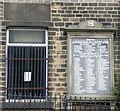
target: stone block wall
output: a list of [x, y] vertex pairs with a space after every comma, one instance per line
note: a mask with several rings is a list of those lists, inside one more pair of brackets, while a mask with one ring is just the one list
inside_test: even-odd
[[[53, 23], [53, 26], [50, 26], [48, 30], [48, 56], [50, 59], [48, 62], [48, 86], [50, 89], [48, 90], [48, 94], [51, 95], [66, 94], [67, 92], [67, 47], [68, 49], [67, 45], [67, 36], [64, 32], [64, 28], [68, 27], [70, 25], [76, 25], [85, 20], [95, 20], [101, 23], [106, 26], [110, 26], [118, 29], [118, 25], [120, 17], [120, 5], [117, 0], [116, 1], [110, 0], [110, 2], [108, 2], [104, 0], [96, 0], [96, 2], [88, 3], [87, 0], [80, 0], [76, 0], [76, 2], [56, 2], [55, 0], [52, 2], [50, 2], [51, 8], [51, 21], [48, 21]], [[13, 2], [25, 3], [29, 3], [29, 1], [25, 0], [3, 0], [5, 1], [0, 3], [0, 53], [0, 58], [5, 58], [6, 56], [6, 26], [2, 26], [2, 21], [4, 21], [4, 2]], [[120, 46], [120, 35], [115, 37], [114, 42], [114, 59], [115, 65], [114, 69], [120, 70], [120, 50], [119, 52]], [[0, 95], [2, 95], [3, 89], [4, 87], [5, 89], [5, 79], [6, 75], [5, 72], [5, 66], [6, 60], [0, 60]], [[31, 3], [40, 3], [40, 0], [31, 0]]]
[[3, 94], [4, 90], [3, 89], [5, 86], [5, 69], [6, 63], [5, 65], [5, 60], [2, 60], [2, 58], [5, 58], [6, 54], [5, 55], [6, 51], [6, 27], [4, 26], [2, 26], [2, 22], [4, 19], [4, 6], [3, 2], [0, 2], [0, 60], [1, 58], [0, 63], [0, 103], [3, 99]]

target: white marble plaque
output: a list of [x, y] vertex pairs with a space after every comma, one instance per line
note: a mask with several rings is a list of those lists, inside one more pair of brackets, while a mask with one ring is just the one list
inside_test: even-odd
[[99, 95], [109, 94], [110, 92], [109, 86], [110, 82], [109, 72], [110, 67], [109, 66], [110, 62], [109, 55], [109, 39], [102, 39], [98, 38], [94, 39], [81, 39], [75, 38], [73, 39], [72, 40], [72, 61], [73, 65], [72, 74], [72, 90], [73, 94], [88, 94]]

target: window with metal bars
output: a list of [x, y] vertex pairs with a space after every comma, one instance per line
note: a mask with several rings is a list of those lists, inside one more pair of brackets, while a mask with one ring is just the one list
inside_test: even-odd
[[16, 95], [25, 95], [21, 97], [23, 98], [21, 99], [27, 99], [31, 98], [35, 96], [39, 98], [41, 96], [43, 99], [46, 95], [47, 91], [47, 32], [46, 30], [30, 29], [24, 29], [26, 30], [20, 29], [9, 29], [7, 35], [8, 35], [7, 50], [7, 75], [6, 79], [7, 83], [6, 85], [7, 89], [7, 98], [13, 99], [16, 97], [20, 97], [18, 96], [13, 96]]

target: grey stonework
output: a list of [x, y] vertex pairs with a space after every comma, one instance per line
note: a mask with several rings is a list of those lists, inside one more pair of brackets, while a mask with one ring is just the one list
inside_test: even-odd
[[[48, 27], [48, 48], [49, 48], [48, 52], [48, 56], [50, 59], [48, 62], [48, 87], [52, 89], [48, 89], [48, 95], [52, 95], [65, 94], [67, 93], [67, 46], [67, 37], [64, 31], [64, 28], [68, 27], [70, 25], [76, 25], [85, 20], [95, 20], [101, 23], [105, 26], [110, 26], [114, 28], [118, 28], [118, 24], [120, 20], [119, 16], [120, 12], [119, 13], [120, 6], [117, 0], [109, 0], [108, 1], [111, 1], [108, 3], [107, 0], [94, 0], [90, 0], [93, 2], [91, 3], [87, 3], [88, 0], [75, 0], [71, 2], [70, 1], [70, 0], [52, 0], [51, 2], [48, 0], [4, 0], [4, 2], [14, 2], [18, 3], [18, 1], [24, 3], [41, 3], [45, 2], [50, 3], [50, 21], [46, 21], [51, 23], [53, 24]], [[0, 3], [0, 24], [4, 25], [0, 25], [0, 58], [5, 58], [6, 56], [6, 25], [3, 24], [5, 22], [4, 19], [4, 4], [2, 0]], [[120, 35], [119, 35], [115, 37], [114, 42], [114, 64], [115, 62], [114, 68], [115, 70], [119, 70], [120, 66], [120, 50], [119, 52], [120, 46], [120, 41], [119, 37]], [[4, 60], [0, 60], [0, 94], [3, 98], [2, 93], [5, 92], [1, 89], [5, 87], [5, 79], [6, 75], [5, 70], [5, 66], [6, 61]], [[112, 3], [115, 1], [117, 3]], [[2, 100], [1, 98], [0, 101]]]
[[[2, 22], [4, 19], [4, 8], [3, 10], [4, 6], [3, 2], [0, 2], [0, 58], [5, 58], [5, 54], [6, 44], [6, 27], [4, 26], [2, 26]], [[4, 100], [3, 99], [3, 95], [2, 97], [4, 91], [1, 89], [5, 87], [5, 68], [6, 64], [5, 66], [5, 61], [0, 60], [0, 97], [1, 95], [0, 101]]]
[[27, 21], [30, 22], [35, 22], [46, 21], [50, 21], [50, 14], [49, 9], [50, 11], [50, 5], [48, 4], [35, 4], [25, 3], [27, 4], [19, 3], [20, 4], [14, 3], [15, 4], [9, 3], [4, 3], [4, 20], [18, 21], [23, 22]]

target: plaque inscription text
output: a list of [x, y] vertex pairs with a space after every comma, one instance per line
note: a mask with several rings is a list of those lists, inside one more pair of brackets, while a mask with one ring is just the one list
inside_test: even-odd
[[109, 75], [110, 66], [109, 47], [109, 39], [96, 38], [94, 39], [88, 39], [80, 38], [82, 39], [77, 38], [73, 38], [71, 42], [72, 50], [72, 66], [73, 64], [72, 71], [72, 90], [73, 94], [77, 94], [86, 95], [84, 94], [91, 95], [109, 95], [110, 91], [110, 86], [109, 88], [110, 80], [110, 73]]

